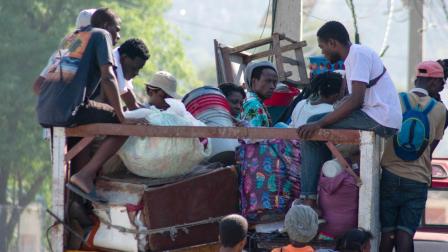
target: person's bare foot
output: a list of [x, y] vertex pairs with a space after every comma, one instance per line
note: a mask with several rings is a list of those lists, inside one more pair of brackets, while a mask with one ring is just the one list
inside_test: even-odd
[[78, 173], [76, 173], [70, 177], [70, 183], [71, 183], [78, 187], [86, 193], [91, 193], [89, 192], [93, 191], [94, 187], [93, 181], [92, 181], [88, 178], [83, 177], [82, 174]]

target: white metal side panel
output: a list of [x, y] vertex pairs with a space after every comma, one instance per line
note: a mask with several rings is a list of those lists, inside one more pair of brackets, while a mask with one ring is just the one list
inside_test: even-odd
[[[65, 128], [55, 127], [53, 130], [53, 139], [52, 154], [53, 158], [52, 163], [52, 211], [62, 220], [64, 220], [64, 196], [65, 180], [66, 168], [65, 164], [64, 157], [66, 151], [66, 147]], [[60, 224], [55, 226], [52, 230], [52, 234], [51, 238], [52, 246], [54, 252], [63, 252], [64, 250], [63, 244], [64, 238], [63, 240], [64, 234], [63, 226], [64, 225]]]
[[358, 226], [370, 231], [374, 234], [374, 239], [371, 243], [372, 247], [371, 251], [378, 251], [379, 247], [380, 230], [379, 207], [380, 179], [380, 168], [381, 138], [375, 135], [375, 133], [366, 131], [361, 131], [361, 138], [360, 151], [361, 155], [360, 164], [361, 172], [360, 176], [363, 183], [359, 191], [359, 203], [358, 222]]

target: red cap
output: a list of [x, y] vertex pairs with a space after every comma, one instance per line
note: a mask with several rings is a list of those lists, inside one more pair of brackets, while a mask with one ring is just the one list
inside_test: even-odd
[[438, 63], [434, 61], [424, 61], [420, 63], [419, 63], [417, 67], [417, 72], [416, 76], [418, 77], [435, 78], [444, 78], [444, 71], [441, 65]]

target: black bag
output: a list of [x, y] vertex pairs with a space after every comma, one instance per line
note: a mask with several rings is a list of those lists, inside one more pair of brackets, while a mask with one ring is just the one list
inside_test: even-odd
[[[54, 127], [52, 126], [67, 127], [73, 125], [74, 118], [78, 110], [85, 103], [89, 88], [88, 85], [88, 76], [90, 65], [85, 61], [89, 61], [93, 58], [91, 54], [85, 54], [86, 51], [91, 50], [90, 40], [90, 36], [78, 37], [74, 34], [70, 44], [65, 48], [59, 49], [55, 58], [53, 65], [41, 88], [36, 109], [39, 123], [44, 127]], [[78, 55], [73, 58], [71, 52], [67, 48], [76, 43], [85, 45], [81, 50], [81, 57], [79, 57], [79, 53], [74, 50]]]

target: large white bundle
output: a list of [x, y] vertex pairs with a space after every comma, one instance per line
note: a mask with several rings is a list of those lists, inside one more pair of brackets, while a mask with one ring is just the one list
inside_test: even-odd
[[[130, 137], [118, 152], [118, 154], [128, 169], [133, 173], [143, 177], [160, 178], [164, 178], [183, 175], [190, 172], [192, 168], [204, 159], [210, 156], [211, 151], [210, 144], [205, 148], [198, 138], [181, 138], [141, 137]], [[151, 125], [176, 126], [205, 126], [203, 123], [196, 119], [187, 111], [181, 102], [173, 99], [167, 99], [167, 103], [171, 106], [167, 111], [160, 111], [156, 109], [139, 109], [134, 111], [126, 112], [126, 117], [131, 118], [145, 118]]]

